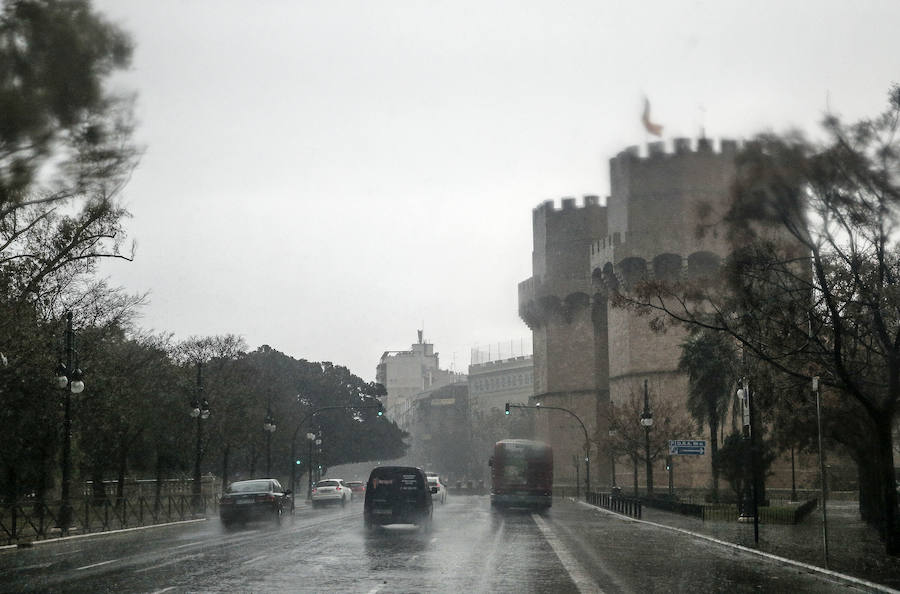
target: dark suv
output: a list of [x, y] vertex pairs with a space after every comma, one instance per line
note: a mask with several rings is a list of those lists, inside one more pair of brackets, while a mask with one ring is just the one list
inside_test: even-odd
[[386, 466], [373, 469], [366, 485], [364, 509], [364, 521], [366, 528], [372, 529], [379, 525], [398, 524], [414, 524], [426, 530], [430, 530], [433, 510], [432, 493], [437, 491], [437, 487], [429, 488], [424, 472], [420, 468], [395, 466]]

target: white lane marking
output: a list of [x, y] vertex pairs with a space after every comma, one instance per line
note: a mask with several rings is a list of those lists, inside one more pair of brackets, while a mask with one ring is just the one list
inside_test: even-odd
[[410, 561], [414, 561], [420, 556], [417, 554], [415, 555], [413, 555], [410, 559]]
[[155, 524], [130, 528], [106, 531], [98, 532], [94, 532], [54, 538], [38, 540], [33, 541], [32, 545], [46, 544], [47, 543], [89, 538], [142, 530], [146, 530], [183, 524], [189, 524], [203, 522], [207, 522], [206, 518], [196, 519]]
[[256, 562], [266, 558], [267, 556], [268, 555], [263, 555], [258, 557], [257, 557], [244, 562], [243, 565], [248, 565]]
[[106, 561], [105, 561], [85, 566], [76, 568], [76, 570], [83, 570], [87, 569], [104, 565], [118, 561], [118, 559], [114, 559]]
[[165, 562], [159, 563], [140, 569], [134, 570], [134, 573], [141, 573], [158, 569], [179, 563], [185, 560], [180, 558]]
[[380, 585], [379, 585], [367, 592], [367, 594], [376, 594], [383, 586], [383, 584], [382, 584]]
[[16, 571], [23, 571], [35, 569], [44, 569], [49, 567], [53, 564], [49, 562], [47, 563], [43, 563], [25, 566], [16, 567]]
[[532, 518], [555, 553], [577, 588], [581, 592], [590, 592], [603, 593], [599, 586], [588, 575], [565, 547], [547, 523], [538, 514], [532, 514]]
[[432, 544], [438, 541], [437, 537], [433, 537], [430, 542]]
[[176, 549], [179, 549], [187, 547], [195, 546], [205, 544], [205, 541], [196, 541], [194, 542], [185, 544], [174, 547], [172, 548]]
[[173, 590], [177, 586], [171, 586], [154, 592], [151, 594], [160, 594]]

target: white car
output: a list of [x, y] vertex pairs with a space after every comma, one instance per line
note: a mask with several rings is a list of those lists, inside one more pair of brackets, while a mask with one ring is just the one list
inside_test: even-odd
[[447, 491], [445, 487], [442, 483], [438, 474], [429, 472], [427, 472], [426, 477], [429, 487], [437, 487], [438, 489], [437, 493], [433, 494], [433, 498], [442, 504], [446, 502]]
[[334, 503], [343, 506], [352, 501], [353, 495], [351, 489], [345, 485], [343, 479], [323, 479], [314, 484], [311, 494], [311, 501], [314, 508], [327, 503]]

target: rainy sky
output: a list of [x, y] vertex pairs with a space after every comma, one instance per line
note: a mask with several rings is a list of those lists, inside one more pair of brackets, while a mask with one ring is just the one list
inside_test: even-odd
[[529, 348], [530, 333], [517, 316], [517, 283], [531, 276], [531, 209], [546, 199], [608, 193], [608, 160], [625, 147], [650, 141], [640, 121], [644, 95], [650, 99], [653, 120], [664, 126], [663, 140], [681, 136], [744, 139], [761, 130], [798, 127], [813, 134], [826, 108], [850, 120], [882, 111], [891, 82], [900, 82], [900, 1], [679, 2], [370, 0], [366, 1], [100, 0], [95, 6], [132, 33], [137, 46], [131, 71], [114, 79], [116, 87], [137, 92], [138, 140], [147, 150], [123, 196], [133, 216], [127, 227], [137, 246], [135, 262], [105, 262], [101, 271], [130, 292], [151, 291], [140, 325], [177, 336], [240, 333], [252, 349], [264, 343], [297, 358], [332, 361], [371, 381], [382, 351], [408, 348], [420, 327], [441, 354], [441, 366], [466, 372], [471, 348]]

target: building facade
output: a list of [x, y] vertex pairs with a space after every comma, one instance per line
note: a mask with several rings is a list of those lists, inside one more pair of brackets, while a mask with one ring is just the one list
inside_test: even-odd
[[458, 382], [423, 391], [412, 400], [410, 411], [410, 453], [414, 464], [427, 470], [437, 472], [443, 477], [450, 479], [458, 479], [465, 476], [469, 461], [469, 446], [470, 430], [467, 417], [468, 401], [468, 385], [464, 382]]
[[468, 371], [469, 409], [471, 415], [481, 415], [493, 411], [504, 411], [506, 403], [526, 404], [534, 393], [533, 382], [533, 356], [519, 356], [505, 359], [469, 364]]
[[387, 394], [384, 399], [385, 414], [405, 430], [409, 430], [412, 421], [411, 414], [412, 404], [416, 396], [422, 393], [448, 384], [465, 382], [466, 375], [440, 369], [439, 354], [434, 351], [434, 345], [423, 340], [423, 331], [418, 330], [418, 342], [411, 345], [410, 350], [400, 351], [385, 351], [381, 357], [376, 369], [376, 382], [385, 386]]

